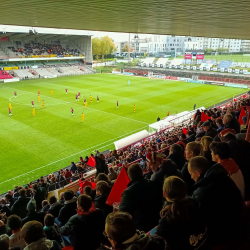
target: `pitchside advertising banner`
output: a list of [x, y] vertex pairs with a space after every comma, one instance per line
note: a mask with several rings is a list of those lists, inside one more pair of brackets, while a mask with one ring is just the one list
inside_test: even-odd
[[192, 54], [185, 54], [184, 57], [184, 59], [192, 59]]
[[203, 60], [204, 58], [204, 54], [197, 54], [196, 57], [197, 60]]

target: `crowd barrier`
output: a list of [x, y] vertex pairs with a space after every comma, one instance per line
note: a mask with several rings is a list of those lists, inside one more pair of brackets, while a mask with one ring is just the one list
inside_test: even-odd
[[231, 78], [225, 78], [217, 77], [203, 76], [199, 76], [198, 79], [200, 80], [211, 81], [215, 81], [229, 83], [241, 84], [250, 85], [250, 80], [235, 79]]

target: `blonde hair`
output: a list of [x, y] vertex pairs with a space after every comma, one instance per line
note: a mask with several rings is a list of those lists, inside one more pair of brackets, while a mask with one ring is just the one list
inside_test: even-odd
[[6, 234], [2, 235], [0, 235], [0, 249], [3, 250], [9, 250], [9, 236]]
[[201, 139], [201, 145], [203, 146], [203, 150], [205, 151], [209, 150], [209, 147], [212, 142], [213, 142], [213, 138], [209, 136], [203, 136]]

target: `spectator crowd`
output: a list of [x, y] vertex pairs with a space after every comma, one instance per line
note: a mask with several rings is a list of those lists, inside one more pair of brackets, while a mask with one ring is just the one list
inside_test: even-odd
[[[250, 243], [250, 222], [247, 207], [250, 196], [250, 144], [246, 139], [247, 119], [248, 111], [246, 107], [250, 107], [250, 99], [244, 98], [227, 107], [217, 108], [202, 111], [197, 110], [191, 123], [186, 126], [179, 126], [170, 131], [163, 131], [153, 136], [147, 140], [119, 150], [113, 150], [106, 156], [98, 151], [83, 160], [82, 156], [79, 163], [71, 162], [70, 167], [65, 170], [61, 169], [57, 174], [51, 174], [23, 187], [16, 187], [13, 191], [9, 191], [0, 201], [0, 249], [33, 250], [58, 250], [71, 245], [74, 250], [95, 250], [99, 249], [130, 250], [184, 250], [233, 249], [249, 249]], [[113, 207], [106, 203], [110, 194], [115, 187], [122, 169], [126, 170], [129, 182], [122, 194], [120, 203]], [[47, 194], [77, 180], [83, 184], [77, 193], [70, 190], [59, 193], [59, 197]], [[92, 169], [96, 167], [95, 188], [89, 181], [84, 179], [81, 175]], [[240, 115], [243, 109], [245, 116]], [[203, 122], [204, 115], [208, 118]]]

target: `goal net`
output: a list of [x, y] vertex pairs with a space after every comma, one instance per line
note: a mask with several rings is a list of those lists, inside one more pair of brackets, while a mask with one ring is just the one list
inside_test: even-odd
[[159, 79], [166, 80], [166, 75], [164, 74], [155, 74], [154, 76], [153, 72], [148, 72], [148, 78], [151, 79]]
[[150, 72], [149, 70], [148, 75], [149, 80], [150, 79], [154, 78], [153, 72]]

